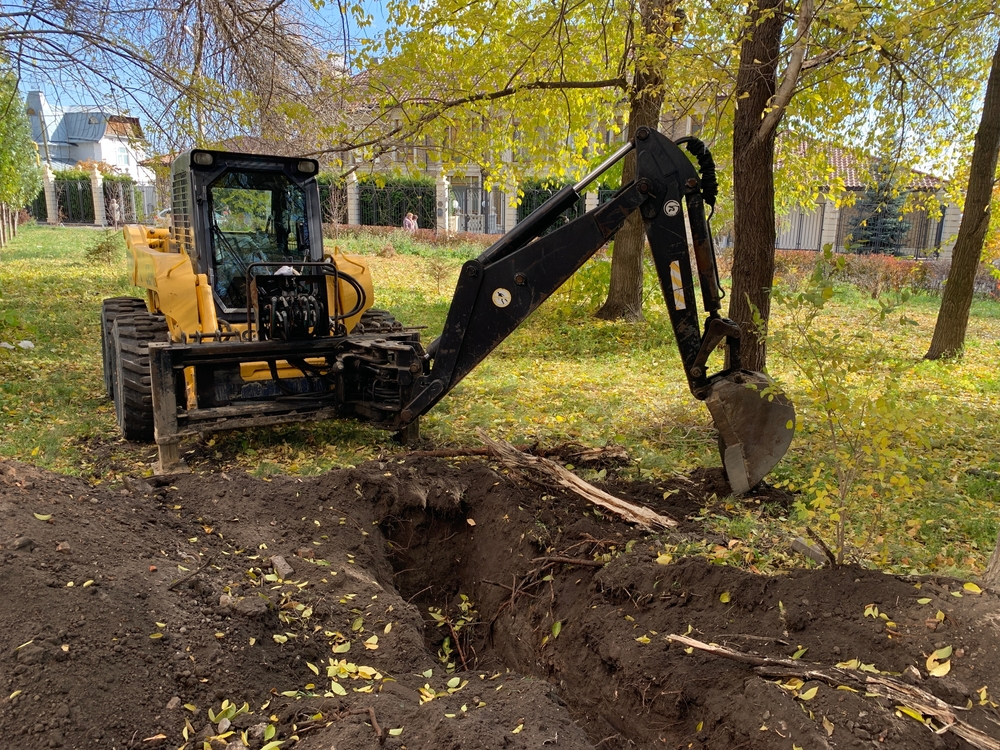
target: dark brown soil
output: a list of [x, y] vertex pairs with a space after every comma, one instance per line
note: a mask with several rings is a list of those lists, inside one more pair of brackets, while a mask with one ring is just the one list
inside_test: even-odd
[[[660, 539], [598, 513], [583, 501], [512, 480], [480, 461], [384, 460], [318, 477], [255, 479], [242, 474], [209, 473], [99, 487], [16, 463], [0, 463], [0, 716], [0, 746], [15, 748], [233, 748], [274, 743], [306, 750], [385, 748], [934, 748], [970, 747], [951, 732], [936, 734], [886, 700], [807, 681], [796, 691], [737, 662], [685, 648], [666, 637], [678, 633], [761, 655], [786, 657], [806, 647], [800, 661], [827, 667], [856, 658], [885, 672], [919, 671], [906, 679], [963, 709], [961, 718], [994, 737], [1000, 736], [993, 696], [1000, 694], [997, 597], [973, 594], [947, 578], [906, 580], [852, 567], [805, 570], [770, 578], [692, 558], [659, 565]], [[703, 534], [694, 516], [725, 485], [716, 471], [664, 484], [613, 484], [608, 489], [683, 521], [673, 537]], [[928, 677], [926, 656], [943, 645], [955, 648], [947, 677]], [[281, 556], [293, 569], [282, 577], [273, 572], [271, 556]], [[248, 710], [222, 721], [223, 700]], [[762, 500], [778, 504], [787, 498], [771, 492]], [[871, 604], [890, 619], [864, 615]]]

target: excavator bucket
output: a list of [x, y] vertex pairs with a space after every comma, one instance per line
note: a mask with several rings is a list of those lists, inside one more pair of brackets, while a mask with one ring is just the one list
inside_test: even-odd
[[711, 385], [711, 392], [705, 400], [718, 431], [723, 464], [733, 493], [739, 495], [747, 492], [764, 478], [788, 450], [794, 431], [795, 413], [793, 405], [783, 394], [775, 392], [771, 383], [760, 373], [741, 370], [719, 379]]

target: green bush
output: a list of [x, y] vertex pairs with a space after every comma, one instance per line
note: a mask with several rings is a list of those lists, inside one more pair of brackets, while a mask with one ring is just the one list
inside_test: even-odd
[[91, 175], [88, 171], [80, 169], [68, 169], [64, 170], [53, 170], [54, 180], [69, 181], [90, 181]]
[[831, 279], [843, 276], [850, 262], [861, 256], [834, 256], [827, 248], [802, 290], [794, 293], [775, 288], [772, 298], [772, 315], [777, 313], [786, 321], [767, 335], [768, 347], [792, 365], [793, 376], [789, 392], [797, 409], [797, 440], [807, 443], [811, 466], [793, 488], [799, 492], [796, 506], [800, 519], [828, 538], [837, 562], [866, 557], [873, 543], [882, 537], [894, 504], [907, 502], [935, 470], [934, 462], [921, 459], [942, 427], [940, 414], [933, 400], [904, 380], [916, 362], [895, 357], [894, 334], [912, 322], [898, 311], [909, 295], [901, 290], [897, 305], [878, 300], [860, 323], [847, 328], [825, 318], [828, 303], [836, 294]]
[[116, 263], [124, 247], [124, 238], [120, 231], [110, 229], [100, 233], [95, 241], [85, 248], [85, 256], [90, 260], [110, 264]]

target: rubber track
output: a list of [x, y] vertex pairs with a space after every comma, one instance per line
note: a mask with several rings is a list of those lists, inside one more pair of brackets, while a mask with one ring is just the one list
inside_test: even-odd
[[127, 440], [150, 442], [154, 439], [154, 424], [148, 349], [148, 343], [155, 341], [170, 342], [169, 331], [164, 317], [143, 313], [118, 315], [112, 330], [116, 357], [116, 372], [114, 397], [117, 422]]
[[102, 302], [101, 321], [102, 362], [105, 390], [109, 399], [113, 399], [115, 374], [116, 367], [114, 353], [114, 345], [112, 337], [114, 321], [119, 315], [146, 312], [146, 303], [141, 299], [128, 297], [107, 298]]

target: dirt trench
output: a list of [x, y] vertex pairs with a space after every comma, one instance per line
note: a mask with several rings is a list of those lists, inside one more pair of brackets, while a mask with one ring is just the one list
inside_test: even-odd
[[[10, 605], [0, 611], [0, 735], [25, 748], [259, 748], [277, 740], [282, 748], [613, 748], [968, 747], [952, 733], [936, 734], [889, 702], [823, 685], [765, 678], [748, 666], [680, 647], [665, 638], [674, 632], [769, 656], [791, 656], [827, 666], [853, 659], [887, 673], [916, 667], [919, 684], [953, 705], [974, 706], [962, 718], [994, 734], [1000, 662], [996, 644], [997, 597], [971, 594], [943, 577], [905, 580], [853, 567], [797, 571], [774, 579], [692, 558], [659, 564], [660, 539], [598, 513], [585, 502], [521, 482], [476, 461], [386, 459], [317, 477], [257, 479], [241, 474], [202, 474], [102, 488], [12, 462], [0, 463], [0, 597]], [[720, 490], [718, 473], [709, 472], [667, 483], [615, 483], [607, 489], [682, 521], [675, 534], [703, 536], [698, 512]], [[954, 648], [951, 673], [942, 680], [927, 677], [926, 656], [945, 644]], [[219, 721], [226, 704], [241, 711]], [[778, 495], [748, 501], [782, 502]], [[888, 617], [871, 617], [872, 604]]]

